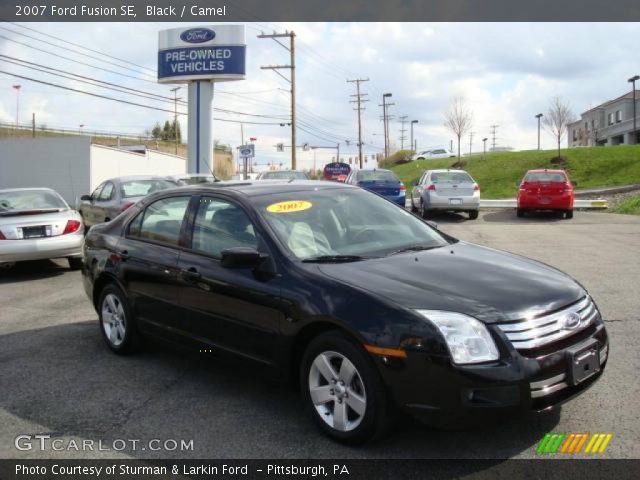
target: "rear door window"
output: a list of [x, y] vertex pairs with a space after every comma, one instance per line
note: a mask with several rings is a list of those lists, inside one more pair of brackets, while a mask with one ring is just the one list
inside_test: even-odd
[[138, 217], [129, 225], [129, 236], [144, 240], [148, 240], [165, 244], [178, 246], [179, 242], [180, 234], [185, 215], [190, 198], [189, 196], [180, 196], [161, 199], [149, 205], [145, 210], [140, 221]]

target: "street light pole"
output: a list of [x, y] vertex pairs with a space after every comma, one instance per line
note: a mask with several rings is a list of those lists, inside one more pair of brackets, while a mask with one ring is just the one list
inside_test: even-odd
[[16, 127], [20, 126], [19, 125], [19, 94], [21, 87], [22, 86], [18, 84], [12, 86], [16, 91]]
[[485, 157], [486, 153], [486, 141], [489, 139], [486, 137], [482, 139], [483, 145], [483, 158]]
[[543, 115], [544, 114], [540, 113], [534, 116], [537, 118], [538, 124], [538, 145], [537, 149], [540, 150], [541, 146], [540, 141], [540, 132], [541, 122], [541, 118]]
[[633, 133], [635, 137], [634, 139], [634, 143], [638, 143], [637, 129], [636, 122], [636, 116], [637, 118], [636, 110], [635, 81], [640, 80], [640, 76], [636, 75], [628, 79], [628, 82], [632, 83], [633, 111]]
[[411, 144], [410, 142], [411, 148], [414, 148], [414, 124], [419, 123], [418, 120], [412, 120], [411, 123], [410, 135], [411, 139]]

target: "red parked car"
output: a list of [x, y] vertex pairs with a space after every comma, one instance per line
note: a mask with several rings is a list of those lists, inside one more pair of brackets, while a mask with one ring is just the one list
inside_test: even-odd
[[573, 185], [564, 170], [540, 169], [538, 170], [529, 170], [526, 174], [519, 186], [519, 190], [517, 200], [517, 216], [522, 218], [527, 211], [542, 210], [547, 210], [556, 211], [564, 215], [564, 218], [569, 219], [573, 217], [574, 191]]

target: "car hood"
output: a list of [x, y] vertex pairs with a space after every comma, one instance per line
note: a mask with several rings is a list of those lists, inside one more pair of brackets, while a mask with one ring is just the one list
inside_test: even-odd
[[382, 258], [350, 263], [319, 265], [321, 272], [341, 282], [384, 298], [406, 308], [455, 311], [473, 316], [487, 323], [521, 318], [525, 315], [535, 314], [558, 309], [576, 301], [585, 295], [585, 291], [577, 282], [567, 275], [542, 263], [519, 256], [464, 242], [420, 252], [409, 252]]

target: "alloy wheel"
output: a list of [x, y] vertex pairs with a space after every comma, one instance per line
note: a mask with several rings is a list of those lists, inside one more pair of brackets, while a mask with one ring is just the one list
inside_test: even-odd
[[320, 418], [333, 429], [344, 432], [350, 431], [358, 427], [365, 415], [367, 403], [365, 388], [360, 374], [353, 363], [346, 357], [340, 353], [333, 351], [325, 351], [316, 356], [310, 367], [308, 386], [311, 400]]
[[121, 345], [124, 340], [126, 331], [126, 317], [122, 303], [116, 295], [110, 293], [104, 297], [101, 310], [102, 316], [102, 324], [106, 338], [112, 346], [117, 347]]

